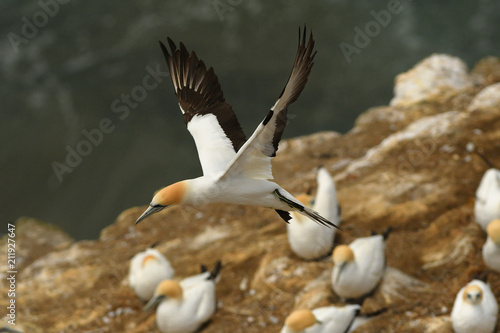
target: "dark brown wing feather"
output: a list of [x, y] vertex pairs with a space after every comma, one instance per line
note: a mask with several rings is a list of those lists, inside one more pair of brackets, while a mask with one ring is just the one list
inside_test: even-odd
[[180, 107], [184, 113], [184, 121], [186, 125], [196, 115], [214, 114], [225, 135], [230, 139], [236, 153], [247, 139], [231, 107], [225, 100], [217, 77], [214, 72], [212, 66], [207, 70], [203, 61], [198, 59], [194, 52], [189, 53], [182, 42], [179, 50], [170, 38], [167, 38], [170, 49], [170, 54], [164, 44], [160, 41], [160, 45], [166, 60]]
[[278, 145], [287, 122], [287, 107], [295, 101], [296, 101], [304, 88], [313, 65], [313, 62], [316, 52], [313, 53], [314, 45], [315, 44], [312, 32], [310, 34], [309, 40], [306, 46], [306, 28], [305, 26], [302, 35], [299, 27], [299, 41], [298, 48], [294, 65], [286, 85], [281, 93], [278, 101], [275, 106], [270, 110], [273, 112], [278, 112], [275, 121], [276, 128], [274, 134], [272, 143], [274, 148], [274, 152], [272, 156], [275, 156], [278, 149]]

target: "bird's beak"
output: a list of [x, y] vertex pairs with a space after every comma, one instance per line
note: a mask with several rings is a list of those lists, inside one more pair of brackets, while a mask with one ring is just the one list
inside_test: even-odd
[[165, 208], [167, 206], [156, 206], [154, 207], [150, 205], [142, 215], [136, 220], [135, 224], [137, 224], [148, 216], [158, 212]]
[[142, 311], [147, 311], [154, 307], [155, 306], [165, 298], [165, 296], [163, 295], [155, 295], [157, 296], [153, 296], [147, 304], [143, 307]]
[[342, 271], [345, 267], [347, 263], [348, 262], [345, 262], [341, 264], [336, 272], [335, 276], [334, 277], [334, 283], [337, 284]]

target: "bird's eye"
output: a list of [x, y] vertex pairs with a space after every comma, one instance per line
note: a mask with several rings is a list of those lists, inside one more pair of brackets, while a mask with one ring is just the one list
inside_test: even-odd
[[163, 205], [159, 204], [153, 204], [155, 205], [151, 205], [151, 207], [156, 208], [160, 208], [165, 207]]

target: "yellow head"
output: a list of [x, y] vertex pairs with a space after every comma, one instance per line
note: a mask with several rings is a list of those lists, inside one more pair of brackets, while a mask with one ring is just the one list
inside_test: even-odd
[[177, 204], [182, 203], [186, 193], [186, 182], [182, 181], [168, 186], [156, 192], [149, 206], [143, 214], [137, 219], [136, 224], [138, 223], [150, 215], [156, 213], [169, 206]]
[[317, 321], [314, 315], [311, 310], [307, 309], [303, 309], [301, 310], [297, 310], [293, 312], [287, 317], [285, 321], [285, 325], [291, 330], [299, 332], [303, 330], [312, 326], [317, 323]]
[[163, 280], [157, 287], [155, 293], [155, 295], [159, 295], [171, 298], [179, 299], [182, 298], [183, 293], [182, 289], [180, 285], [177, 281], [173, 280]]
[[346, 263], [353, 262], [354, 260], [354, 253], [350, 247], [346, 245], [338, 245], [334, 250], [332, 255], [334, 264], [337, 265], [342, 265]]
[[492, 240], [495, 244], [500, 245], [500, 219], [495, 219], [489, 223], [486, 230], [488, 235]]
[[354, 253], [350, 247], [346, 245], [338, 245], [334, 250], [332, 254], [333, 261], [335, 266], [334, 270], [333, 283], [335, 284], [338, 282], [342, 272], [348, 264], [354, 261]]
[[462, 297], [464, 302], [468, 302], [468, 303], [476, 305], [481, 303], [483, 295], [481, 288], [479, 286], [472, 284], [474, 285], [469, 285], [465, 287]]
[[158, 260], [157, 257], [151, 254], [149, 254], [145, 256], [142, 261], [141, 266], [144, 268], [148, 262], [154, 261]]
[[178, 282], [173, 280], [164, 280], [157, 286], [154, 294], [150, 301], [144, 306], [143, 311], [146, 311], [153, 307], [165, 299], [169, 298], [178, 300], [182, 299], [183, 292], [182, 288]]

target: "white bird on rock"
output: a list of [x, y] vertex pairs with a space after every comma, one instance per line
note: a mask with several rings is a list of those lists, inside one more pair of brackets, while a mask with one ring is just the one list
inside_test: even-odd
[[342, 307], [331, 306], [318, 308], [313, 310], [305, 309], [293, 311], [286, 319], [285, 324], [280, 333], [344, 333], [348, 332], [356, 317], [360, 310], [360, 305], [347, 305]]
[[460, 290], [456, 297], [451, 314], [452, 325], [455, 333], [493, 333], [495, 330], [498, 312], [498, 305], [494, 295], [491, 290], [488, 284], [480, 280], [473, 280]]
[[482, 249], [482, 256], [485, 263], [489, 268], [497, 272], [500, 272], [500, 219], [496, 219], [491, 222], [486, 229], [487, 233], [487, 239]]
[[[332, 251], [335, 229], [331, 228], [327, 229], [316, 223], [304, 216], [295, 212], [291, 212], [291, 219], [287, 227], [289, 244], [293, 252], [300, 257], [307, 260], [316, 259], [326, 256]], [[325, 168], [320, 168], [317, 175], [317, 181], [318, 187], [315, 199], [308, 195], [302, 195], [295, 197], [306, 206], [311, 208], [333, 223], [339, 226], [340, 220], [340, 207], [337, 200], [335, 184], [331, 176]], [[314, 201], [313, 205], [310, 204]]]
[[199, 60], [194, 52], [190, 54], [181, 42], [179, 50], [169, 38], [170, 53], [162, 42], [160, 44], [167, 62], [177, 98], [187, 127], [194, 139], [203, 171], [203, 176], [178, 182], [164, 188], [156, 193], [146, 211], [137, 219], [136, 224], [150, 215], [170, 206], [184, 203], [196, 205], [211, 203], [226, 203], [261, 206], [275, 209], [286, 222], [290, 219], [289, 211], [296, 211], [307, 216], [322, 225], [335, 226], [334, 224], [304, 205], [272, 180], [271, 160], [276, 154], [281, 137], [287, 121], [287, 107], [298, 98], [306, 83], [313, 64], [315, 53], [312, 32], [306, 44], [306, 29], [302, 36], [299, 29], [299, 43], [294, 65], [288, 81], [279, 98], [249, 139], [247, 140], [231, 107], [225, 100], [218, 80], [212, 68], [207, 70], [203, 61]]
[[476, 192], [476, 198], [474, 208], [475, 220], [485, 231], [489, 223], [495, 219], [500, 219], [500, 170], [493, 168], [491, 168], [486, 171], [481, 180]]
[[146, 311], [158, 304], [156, 311], [156, 322], [160, 331], [166, 333], [190, 333], [195, 332], [212, 317], [216, 310], [216, 301], [215, 286], [218, 279], [221, 267], [219, 261], [211, 272], [205, 272], [185, 279], [179, 282], [172, 280], [163, 280], [157, 287], [153, 297], [145, 306], [143, 310]]
[[336, 246], [332, 254], [334, 265], [332, 273], [332, 283], [333, 291], [339, 296], [344, 299], [358, 299], [372, 292], [380, 282], [383, 276], [385, 269], [385, 245], [384, 238], [386, 238], [388, 233], [384, 235], [375, 235], [368, 237], [358, 238], [348, 245], [340, 245]]
[[162, 280], [170, 279], [174, 276], [175, 271], [168, 260], [157, 250], [153, 248], [149, 248], [145, 251], [137, 253], [131, 260], [129, 271], [129, 284], [139, 298], [146, 301], [152, 297], [157, 286]]

